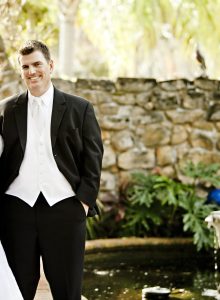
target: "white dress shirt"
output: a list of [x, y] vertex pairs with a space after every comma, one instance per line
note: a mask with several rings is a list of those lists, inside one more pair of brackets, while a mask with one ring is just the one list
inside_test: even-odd
[[[47, 91], [47, 92], [38, 98], [33, 96], [28, 91], [28, 105], [27, 128], [27, 142], [24, 157], [20, 169], [19, 174], [11, 184], [6, 192], [8, 194], [18, 197], [31, 206], [34, 205], [41, 191], [50, 206], [64, 199], [75, 195], [75, 194], [70, 184], [58, 168], [53, 155], [51, 143], [51, 137], [50, 132], [54, 90], [52, 83]], [[42, 108], [42, 112], [41, 118], [34, 114], [35, 105], [34, 101], [42, 101], [41, 110]], [[40, 125], [42, 128], [38, 129]]]

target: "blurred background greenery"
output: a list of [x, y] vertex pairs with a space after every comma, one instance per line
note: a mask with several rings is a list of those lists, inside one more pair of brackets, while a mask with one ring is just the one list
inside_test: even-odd
[[217, 79], [220, 77], [220, 31], [219, 22], [220, 0], [88, 0], [0, 0], [0, 12], [1, 16], [0, 33], [7, 52], [14, 66], [16, 61], [14, 53], [21, 43], [27, 39], [39, 39], [49, 44], [57, 63], [56, 74], [65, 78], [84, 77], [101, 77], [113, 79], [119, 77], [150, 77], [162, 80], [181, 78], [187, 78], [191, 79], [200, 76], [206, 76]]

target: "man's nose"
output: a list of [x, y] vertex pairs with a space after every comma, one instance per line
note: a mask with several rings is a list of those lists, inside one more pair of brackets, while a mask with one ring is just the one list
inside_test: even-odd
[[36, 70], [34, 66], [29, 66], [29, 74], [31, 74], [35, 73]]

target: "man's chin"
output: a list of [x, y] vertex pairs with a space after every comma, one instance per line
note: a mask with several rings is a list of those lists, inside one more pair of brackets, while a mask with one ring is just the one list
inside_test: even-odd
[[42, 90], [39, 85], [30, 85], [29, 84], [28, 89], [32, 95], [37, 97], [38, 96], [41, 94], [41, 90]]
[[38, 80], [30, 82], [29, 81], [29, 86], [35, 88], [35, 87], [40, 85], [40, 81]]

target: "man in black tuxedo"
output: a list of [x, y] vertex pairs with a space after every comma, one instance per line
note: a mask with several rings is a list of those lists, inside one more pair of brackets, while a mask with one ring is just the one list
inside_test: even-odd
[[4, 145], [4, 149], [0, 161], [1, 220], [1, 240], [10, 265], [25, 300], [33, 300], [40, 276], [40, 256], [42, 260], [45, 274], [49, 283], [54, 300], [80, 300], [82, 279], [87, 216], [94, 216], [97, 212], [96, 200], [99, 187], [103, 149], [100, 129], [96, 119], [92, 105], [85, 99], [67, 94], [55, 88], [51, 82], [51, 74], [54, 66], [47, 46], [39, 41], [28, 41], [19, 51], [18, 59], [21, 70], [21, 75], [27, 87], [27, 92], [10, 98], [0, 103], [1, 119], [1, 133]]

